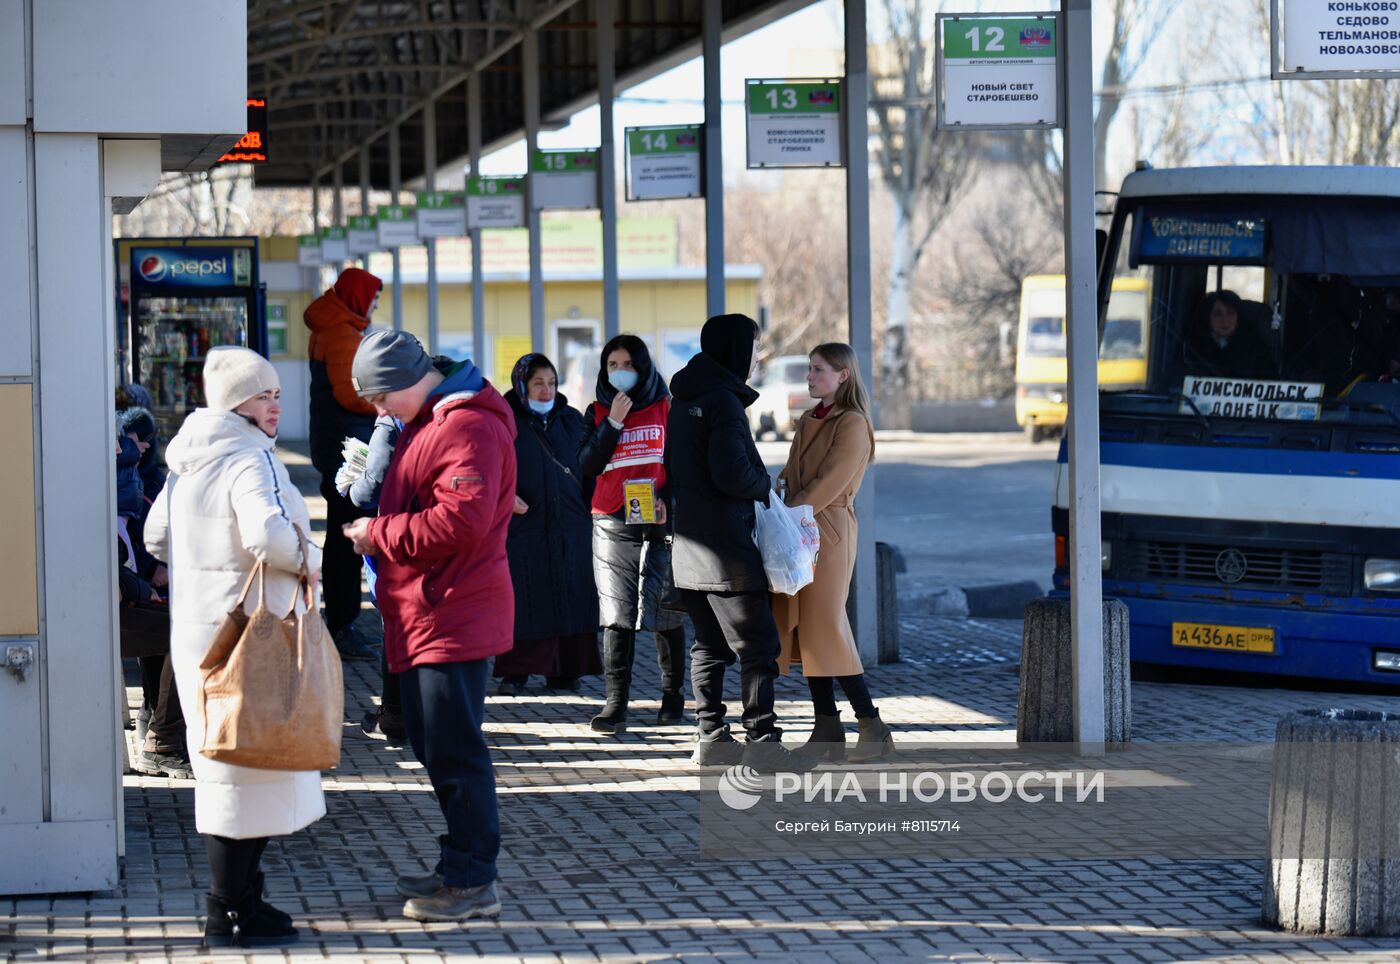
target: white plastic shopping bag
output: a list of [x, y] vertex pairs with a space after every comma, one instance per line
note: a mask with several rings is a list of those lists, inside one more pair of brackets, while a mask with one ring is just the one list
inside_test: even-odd
[[[770, 497], [768, 506], [756, 501], [755, 540], [760, 551], [770, 588], [773, 592], [793, 596], [814, 580], [815, 553], [809, 541], [805, 540], [798, 514], [782, 503], [774, 492]], [[812, 509], [807, 505], [806, 509], [809, 515]]]

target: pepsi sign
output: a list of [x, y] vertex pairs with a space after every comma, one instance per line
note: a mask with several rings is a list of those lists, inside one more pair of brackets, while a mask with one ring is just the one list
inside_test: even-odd
[[199, 248], [133, 248], [131, 252], [131, 281], [136, 286], [170, 288], [219, 288], [248, 286], [252, 284], [251, 248], [203, 247]]

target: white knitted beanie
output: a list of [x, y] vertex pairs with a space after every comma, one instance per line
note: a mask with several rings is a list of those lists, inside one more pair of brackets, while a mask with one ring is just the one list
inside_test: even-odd
[[203, 370], [204, 391], [207, 407], [214, 410], [232, 411], [246, 401], [263, 392], [280, 388], [279, 376], [270, 362], [252, 350], [234, 346], [222, 346], [209, 349]]

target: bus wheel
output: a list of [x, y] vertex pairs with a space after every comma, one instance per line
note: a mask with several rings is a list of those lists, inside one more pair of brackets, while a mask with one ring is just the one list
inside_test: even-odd
[[1031, 444], [1039, 444], [1045, 437], [1045, 429], [1035, 421], [1029, 421], [1025, 426], [1025, 433], [1027, 441]]

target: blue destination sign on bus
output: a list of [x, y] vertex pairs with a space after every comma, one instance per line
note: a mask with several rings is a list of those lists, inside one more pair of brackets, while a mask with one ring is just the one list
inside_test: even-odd
[[1141, 219], [1137, 232], [1136, 255], [1140, 262], [1183, 261], [1198, 261], [1214, 263], [1261, 264], [1265, 262], [1266, 222], [1262, 220], [1228, 219], [1214, 220], [1165, 216], [1148, 216]]

